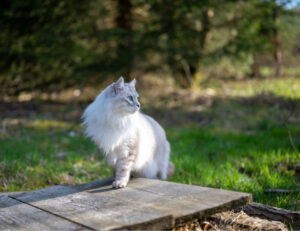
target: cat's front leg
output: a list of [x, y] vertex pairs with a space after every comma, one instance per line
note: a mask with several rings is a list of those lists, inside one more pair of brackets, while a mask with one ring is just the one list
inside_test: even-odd
[[123, 157], [118, 159], [116, 164], [115, 171], [115, 175], [114, 180], [112, 186], [115, 188], [121, 188], [126, 187], [129, 181], [131, 169], [135, 160], [135, 154], [130, 154], [126, 157]]

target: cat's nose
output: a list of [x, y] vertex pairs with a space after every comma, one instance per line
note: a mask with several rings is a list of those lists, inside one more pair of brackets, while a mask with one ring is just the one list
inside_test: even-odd
[[138, 103], [135, 105], [139, 108], [140, 108], [140, 104]]

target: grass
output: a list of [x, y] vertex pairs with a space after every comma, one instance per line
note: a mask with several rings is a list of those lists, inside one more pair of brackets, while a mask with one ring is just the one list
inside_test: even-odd
[[[97, 179], [101, 176], [109, 176], [111, 173], [111, 169], [105, 165], [105, 161], [97, 150], [93, 143], [82, 135], [81, 131], [77, 131], [78, 127], [74, 127], [72, 123], [60, 122], [48, 120], [36, 120], [32, 123], [28, 122], [25, 126], [20, 129], [19, 134], [1, 140], [1, 153], [0, 176], [1, 180], [0, 191], [16, 191], [31, 190], [61, 183], [72, 184], [81, 183]], [[69, 132], [69, 128], [75, 128], [75, 130]]]
[[[176, 164], [176, 171], [171, 181], [253, 193], [255, 202], [288, 209], [300, 210], [299, 176], [295, 173], [295, 166], [300, 160], [291, 144], [291, 140], [298, 151], [300, 147], [300, 93], [300, 79], [295, 78], [281, 79], [271, 80], [259, 80], [232, 82], [219, 82], [212, 84], [212, 89], [208, 95], [206, 89], [192, 97], [190, 93], [177, 91], [160, 94], [150, 94], [145, 91], [141, 98], [148, 99], [153, 95], [155, 100], [142, 102], [144, 106], [144, 111], [152, 115], [165, 126], [172, 149], [171, 159]], [[19, 191], [36, 189], [62, 183], [69, 184], [78, 184], [110, 176], [112, 172], [110, 168], [106, 166], [105, 160], [92, 142], [83, 136], [83, 130], [79, 122], [79, 118], [85, 105], [70, 105], [66, 106], [48, 105], [42, 105], [42, 110], [30, 117], [23, 110], [24, 102], [13, 108], [18, 113], [2, 116], [0, 134], [0, 191]], [[291, 193], [266, 193], [265, 189], [290, 189]], [[70, 119], [75, 112], [74, 120]]]
[[288, 195], [270, 195], [264, 192], [265, 189], [296, 189], [297, 185], [294, 176], [294, 166], [298, 160], [296, 154], [292, 151], [285, 129], [273, 129], [267, 132], [257, 132], [250, 134], [243, 134], [232, 132], [218, 132], [211, 129], [194, 128], [192, 129], [173, 129], [168, 132], [169, 138], [172, 144], [173, 155], [172, 158], [177, 168], [173, 181], [239, 191], [249, 192], [253, 193], [254, 201], [258, 202], [291, 209], [300, 210], [299, 200], [300, 198], [300, 193], [292, 193]]

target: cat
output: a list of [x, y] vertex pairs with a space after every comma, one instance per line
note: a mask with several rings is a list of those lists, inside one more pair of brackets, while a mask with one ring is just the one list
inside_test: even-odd
[[169, 162], [170, 150], [170, 146], [163, 128], [151, 117], [140, 112], [140, 104], [138, 100], [139, 96], [135, 88], [136, 81], [135, 79], [128, 83], [124, 83], [123, 77], [120, 77], [117, 81], [106, 87], [86, 109], [83, 114], [83, 123], [86, 127], [85, 132], [86, 136], [90, 137], [103, 152], [106, 157], [108, 165], [114, 169], [114, 179], [112, 185], [115, 188], [121, 188], [126, 187], [129, 181], [131, 173], [137, 174], [142, 177], [165, 180], [174, 173], [175, 168], [173, 163]]

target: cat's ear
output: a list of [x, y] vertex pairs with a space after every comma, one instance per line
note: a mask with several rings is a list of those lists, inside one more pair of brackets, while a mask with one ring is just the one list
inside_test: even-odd
[[128, 84], [131, 86], [135, 87], [136, 83], [136, 79], [134, 79]]
[[124, 86], [124, 79], [122, 76], [113, 84], [113, 88], [115, 93], [116, 94], [121, 91], [123, 90]]

